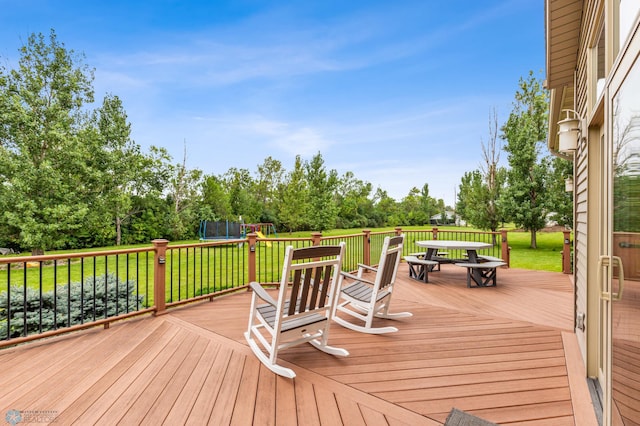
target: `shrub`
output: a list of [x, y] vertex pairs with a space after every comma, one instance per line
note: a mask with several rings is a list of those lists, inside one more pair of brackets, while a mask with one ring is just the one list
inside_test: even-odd
[[[7, 291], [0, 293], [0, 338], [12, 338], [67, 327], [138, 310], [144, 302], [144, 296], [137, 294], [135, 280], [126, 281], [118, 280], [114, 273], [95, 277], [95, 287], [93, 277], [86, 278], [83, 285], [78, 282], [71, 282], [69, 286], [65, 285], [60, 286], [55, 294], [53, 290], [42, 293], [42, 299], [38, 290], [27, 288], [25, 301], [24, 289], [19, 287], [11, 287], [10, 309], [7, 311], [8, 295]], [[10, 331], [6, 328], [10, 318]], [[27, 330], [25, 331], [25, 316]]]

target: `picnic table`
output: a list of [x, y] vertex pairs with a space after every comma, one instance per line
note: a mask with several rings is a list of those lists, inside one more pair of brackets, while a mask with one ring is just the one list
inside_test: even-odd
[[[489, 256], [478, 255], [478, 250], [487, 249], [493, 246], [489, 243], [470, 241], [446, 240], [426, 240], [424, 241], [416, 241], [417, 246], [427, 249], [423, 257], [414, 256], [424, 262], [411, 262], [412, 258], [407, 260], [411, 270], [416, 275], [415, 279], [420, 279], [427, 282], [426, 276], [429, 271], [433, 271], [437, 264], [439, 268], [440, 263], [453, 263], [457, 266], [467, 268], [467, 286], [470, 287], [472, 282], [479, 287], [496, 286], [496, 268], [507, 264], [501, 259]], [[462, 250], [466, 251], [467, 257], [464, 259], [456, 259], [445, 257], [438, 254], [443, 250], [449, 252], [456, 250]]]

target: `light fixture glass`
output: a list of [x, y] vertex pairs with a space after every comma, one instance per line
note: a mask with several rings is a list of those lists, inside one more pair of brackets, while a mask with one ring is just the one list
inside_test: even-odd
[[572, 177], [569, 177], [565, 179], [565, 191], [568, 192], [573, 192], [574, 188], [574, 184], [573, 179]]
[[[559, 145], [558, 149], [560, 152], [571, 153], [576, 150], [580, 134], [580, 119], [578, 114], [572, 110], [562, 110], [567, 112], [567, 117], [558, 122], [559, 132], [558, 130]], [[569, 116], [571, 112], [574, 116]]]

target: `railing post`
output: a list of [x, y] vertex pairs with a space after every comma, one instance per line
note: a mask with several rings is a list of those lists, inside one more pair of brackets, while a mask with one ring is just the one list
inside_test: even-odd
[[256, 261], [257, 257], [256, 254], [257, 234], [252, 232], [247, 235], [248, 243], [248, 276], [249, 282], [257, 281], [257, 272]]
[[371, 230], [363, 230], [363, 264], [371, 266], [371, 260], [370, 251], [371, 253], [370, 244], [370, 236]]
[[572, 274], [571, 261], [571, 236], [570, 238], [571, 230], [563, 230], [563, 239], [564, 241], [562, 254], [563, 264], [562, 269], [565, 274]]
[[311, 233], [312, 239], [312, 245], [315, 246], [319, 246], [321, 243], [322, 232], [313, 232]]
[[508, 234], [507, 230], [502, 229], [504, 230], [499, 231], [501, 232], [501, 252], [503, 261], [506, 262], [508, 267], [510, 267], [510, 249], [508, 245]]
[[161, 315], [166, 313], [166, 252], [169, 241], [165, 239], [157, 239], [152, 241], [154, 248], [154, 298], [155, 310], [154, 315]]
[[400, 236], [402, 233], [402, 228], [400, 227], [395, 227], [395, 230], [396, 236]]
[[432, 230], [433, 238], [431, 239], [436, 240], [438, 239], [438, 229], [437, 227], [433, 227]]

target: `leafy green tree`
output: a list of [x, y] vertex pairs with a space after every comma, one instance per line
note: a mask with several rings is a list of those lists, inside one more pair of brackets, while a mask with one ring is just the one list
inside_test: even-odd
[[464, 220], [475, 226], [477, 218], [475, 217], [479, 210], [477, 207], [479, 202], [478, 200], [483, 192], [483, 185], [481, 173], [479, 170], [474, 170], [470, 172], [465, 172], [461, 179], [457, 196], [456, 211]]
[[336, 198], [338, 209], [336, 227], [346, 229], [370, 226], [370, 218], [373, 213], [373, 200], [369, 198], [371, 194], [372, 188], [371, 184], [355, 178], [353, 172], [347, 171], [339, 180], [337, 190]]
[[400, 204], [400, 212], [398, 216], [399, 221], [398, 225], [402, 225], [419, 226], [429, 224], [431, 216], [444, 212], [444, 201], [438, 201], [429, 195], [429, 191], [428, 184], [425, 183], [421, 189], [414, 187], [410, 190], [407, 196], [403, 198]]
[[377, 227], [381, 227], [389, 225], [398, 225], [401, 223], [397, 215], [398, 213], [398, 202], [388, 195], [387, 190], [386, 192], [379, 187], [373, 197], [373, 203], [374, 207], [373, 216], [369, 219], [374, 221], [369, 226]]
[[507, 216], [517, 225], [530, 232], [531, 238], [531, 248], [537, 248], [536, 232], [545, 226], [550, 204], [549, 175], [550, 161], [549, 157], [542, 157], [541, 150], [547, 134], [548, 95], [531, 71], [527, 79], [520, 78], [519, 89], [516, 93], [512, 111], [506, 123], [502, 128], [503, 137], [506, 141], [505, 150], [508, 154], [510, 169], [508, 173], [508, 185], [500, 198], [500, 202]]
[[120, 245], [122, 241], [122, 227], [131, 217], [139, 212], [133, 202], [133, 197], [155, 193], [158, 197], [161, 189], [158, 185], [160, 179], [156, 177], [149, 179], [151, 168], [149, 163], [155, 160], [151, 157], [143, 154], [139, 146], [131, 138], [131, 125], [127, 120], [127, 116], [121, 101], [117, 96], [107, 95], [104, 99], [101, 107], [94, 112], [94, 120], [97, 126], [99, 137], [99, 143], [92, 158], [94, 168], [102, 172], [100, 203], [108, 213], [109, 223], [114, 223], [115, 241], [116, 245]]
[[279, 216], [280, 222], [289, 232], [308, 229], [308, 224], [305, 220], [309, 202], [309, 191], [307, 182], [305, 176], [304, 164], [300, 156], [296, 156], [293, 170], [287, 174], [281, 185], [280, 194], [281, 203]]
[[82, 126], [82, 108], [93, 101], [93, 70], [83, 63], [84, 57], [66, 49], [52, 29], [47, 40], [42, 34], [32, 34], [20, 50], [21, 55], [17, 69], [8, 70], [0, 68], [0, 179], [3, 183], [6, 210], [1, 220], [10, 232], [20, 229], [20, 244], [38, 254], [48, 249], [66, 247], [69, 235], [82, 229], [92, 201], [86, 195], [92, 191], [87, 186], [85, 158], [90, 155], [78, 134]]
[[420, 195], [420, 206], [421, 212], [426, 218], [425, 224], [430, 222], [430, 218], [438, 213], [446, 214], [445, 209], [444, 200], [437, 200], [429, 195], [429, 190], [428, 183], [425, 183], [422, 188]]
[[426, 212], [422, 208], [421, 192], [417, 187], [413, 187], [405, 197], [401, 201], [401, 206], [400, 225], [407, 225], [411, 226], [429, 224], [429, 217]]
[[229, 200], [233, 217], [238, 218], [241, 216], [246, 223], [254, 223], [259, 221], [261, 211], [261, 207], [254, 196], [255, 183], [248, 169], [244, 169], [230, 168], [224, 176], [229, 195]]
[[211, 175], [203, 177], [202, 192], [203, 204], [207, 205], [210, 209], [212, 213], [212, 217], [204, 217], [201, 219], [212, 220], [233, 220], [235, 219], [231, 213], [231, 206], [229, 200], [229, 195], [226, 189], [224, 180], [218, 177]]
[[338, 184], [337, 172], [333, 169], [327, 172], [321, 153], [319, 151], [309, 162], [305, 163], [306, 179], [308, 184], [309, 196], [309, 202], [306, 214], [308, 222], [313, 230], [321, 231], [334, 228], [335, 227], [338, 210], [334, 197], [334, 194]]
[[166, 225], [167, 219], [170, 215], [170, 205], [167, 200], [151, 193], [146, 195], [132, 197], [132, 210], [137, 212], [130, 216], [129, 220], [123, 224], [123, 235], [122, 244], [148, 243], [151, 240], [159, 238], [170, 238], [169, 230]]
[[[127, 221], [123, 222], [122, 242], [125, 244], [146, 242], [159, 238], [172, 238], [170, 223], [174, 206], [170, 194], [165, 194], [174, 172], [174, 167], [172, 163], [172, 158], [165, 148], [151, 146], [148, 153], [140, 157], [139, 183], [136, 184], [136, 190], [132, 197], [131, 213]], [[197, 223], [193, 226], [196, 230]]]
[[259, 218], [259, 222], [274, 223], [276, 227], [279, 225], [277, 215], [281, 204], [279, 190], [283, 180], [285, 171], [280, 161], [276, 160], [269, 156], [264, 160], [263, 164], [257, 166], [257, 178], [255, 184], [255, 197], [262, 206], [262, 211]]
[[573, 227], [573, 192], [567, 192], [565, 182], [567, 178], [573, 176], [573, 162], [559, 157], [554, 157], [551, 162], [551, 172], [549, 177], [550, 205], [550, 209], [552, 214], [550, 218], [559, 224], [564, 226]]

